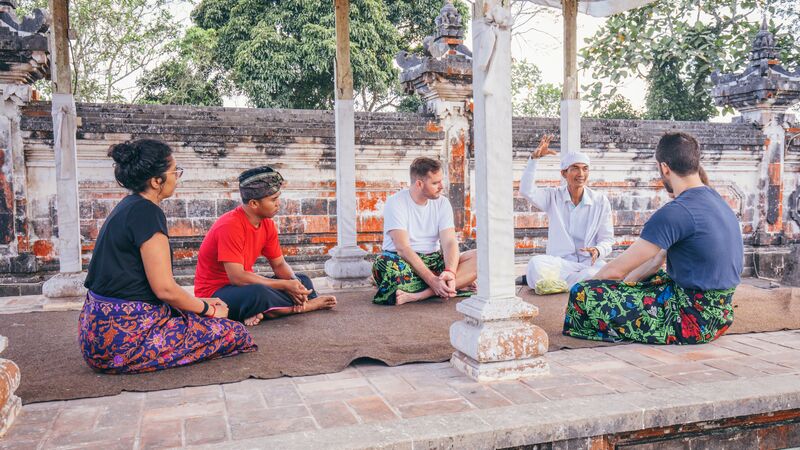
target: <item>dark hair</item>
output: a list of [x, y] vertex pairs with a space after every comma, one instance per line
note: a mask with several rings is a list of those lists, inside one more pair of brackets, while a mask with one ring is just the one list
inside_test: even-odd
[[172, 150], [166, 143], [151, 139], [139, 139], [141, 140], [129, 141], [111, 146], [108, 152], [108, 156], [114, 159], [114, 174], [119, 185], [128, 189], [134, 193], [140, 193], [147, 189], [147, 181], [154, 177], [164, 178], [165, 173], [169, 166]]
[[426, 157], [417, 157], [412, 163], [409, 169], [410, 176], [412, 181], [419, 179], [423, 179], [430, 173], [439, 171], [442, 167], [441, 161]]
[[670, 169], [680, 176], [686, 176], [692, 174], [698, 173], [700, 166], [700, 150], [698, 142], [693, 136], [687, 133], [677, 132], [679, 133], [667, 133], [661, 138], [657, 146], [655, 156], [658, 163], [666, 163]]

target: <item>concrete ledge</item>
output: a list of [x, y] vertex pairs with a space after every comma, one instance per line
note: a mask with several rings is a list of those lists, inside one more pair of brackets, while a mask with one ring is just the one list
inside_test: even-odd
[[800, 408], [800, 374], [766, 376], [757, 380], [747, 379], [630, 393], [597, 396], [526, 405], [519, 405], [453, 414], [430, 416], [373, 424], [367, 424], [305, 432], [300, 432], [193, 448], [210, 448], [242, 449], [259, 448], [306, 449], [377, 449], [459, 448], [494, 449], [560, 441], [681, 424], [731, 418]]

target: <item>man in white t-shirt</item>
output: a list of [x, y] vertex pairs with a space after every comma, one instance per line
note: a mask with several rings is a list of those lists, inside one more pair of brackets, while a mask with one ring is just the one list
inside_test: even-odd
[[384, 232], [383, 251], [373, 264], [373, 275], [379, 288], [373, 301], [378, 304], [402, 304], [421, 300], [435, 296], [445, 298], [471, 295], [472, 291], [463, 290], [472, 286], [477, 276], [477, 261], [474, 249], [460, 254], [455, 229], [452, 207], [448, 199], [440, 195], [443, 189], [441, 163], [430, 158], [421, 157], [414, 160], [410, 168], [410, 186], [387, 198], [384, 210]]

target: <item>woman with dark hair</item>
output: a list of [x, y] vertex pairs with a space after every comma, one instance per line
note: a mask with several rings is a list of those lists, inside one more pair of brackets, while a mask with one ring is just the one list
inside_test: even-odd
[[95, 371], [109, 373], [136, 373], [153, 371], [256, 350], [257, 346], [242, 324], [227, 319], [228, 307], [218, 298], [204, 299], [195, 298], [175, 282], [172, 272], [171, 252], [165, 215], [158, 204], [173, 194], [184, 169], [177, 166], [169, 146], [157, 140], [142, 139], [112, 146], [107, 154], [114, 159], [116, 181], [132, 193], [120, 201], [105, 221], [97, 238], [85, 283], [89, 291], [80, 317], [79, 342], [85, 361]]

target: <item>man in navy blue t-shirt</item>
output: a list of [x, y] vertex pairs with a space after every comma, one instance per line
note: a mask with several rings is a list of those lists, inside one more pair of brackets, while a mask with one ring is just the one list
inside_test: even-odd
[[[735, 287], [739, 284], [743, 263], [743, 246], [740, 225], [733, 211], [717, 192], [704, 184], [700, 177], [700, 153], [698, 141], [687, 133], [671, 133], [663, 136], [658, 144], [655, 157], [665, 189], [674, 196], [674, 200], [657, 211], [646, 223], [639, 238], [621, 255], [602, 268], [593, 279], [574, 285], [571, 290], [563, 331], [565, 335], [586, 339], [610, 341], [631, 340], [647, 343], [670, 344], [689, 344], [710, 342], [725, 332], [733, 322], [732, 298]], [[667, 271], [659, 270], [663, 263], [662, 250], [666, 251]], [[642, 277], [642, 282], [631, 281]]]

